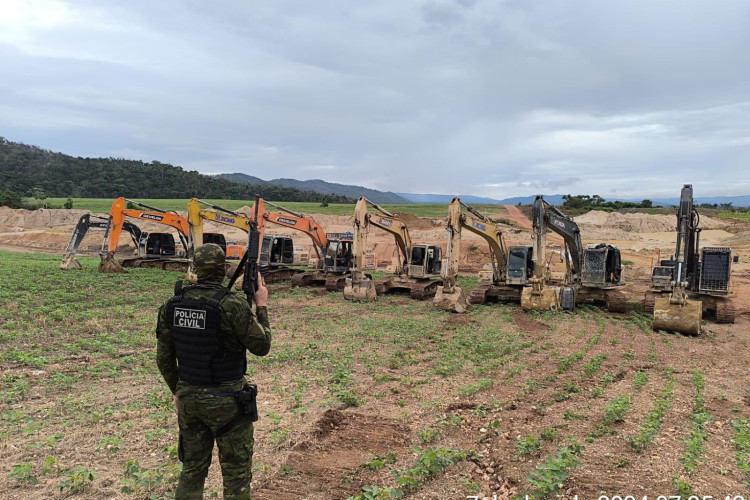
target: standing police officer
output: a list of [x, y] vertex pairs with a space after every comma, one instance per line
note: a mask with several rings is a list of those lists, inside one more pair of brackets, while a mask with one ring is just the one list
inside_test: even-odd
[[157, 365], [172, 393], [178, 414], [179, 434], [178, 454], [183, 466], [175, 495], [175, 499], [202, 499], [205, 479], [210, 465], [215, 440], [218, 446], [225, 499], [249, 499], [253, 446], [253, 416], [243, 412], [243, 402], [250, 400], [254, 408], [254, 386], [248, 386], [243, 376], [246, 372], [246, 349], [258, 356], [265, 356], [270, 351], [271, 335], [267, 310], [268, 291], [259, 278], [258, 290], [253, 297], [256, 307], [257, 319], [247, 301], [222, 286], [225, 273], [225, 254], [217, 244], [205, 244], [195, 249], [194, 262], [197, 284], [182, 288], [180, 281], [175, 288], [175, 296], [160, 308], [157, 326]]

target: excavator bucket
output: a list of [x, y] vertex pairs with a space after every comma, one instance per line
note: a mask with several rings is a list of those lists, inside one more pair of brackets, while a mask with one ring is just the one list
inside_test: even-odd
[[59, 268], [66, 270], [77, 269], [82, 269], [82, 265], [80, 263], [76, 258], [74, 254], [65, 254]]
[[556, 287], [551, 287], [543, 286], [541, 287], [525, 287], [522, 292], [521, 299], [521, 306], [523, 310], [548, 311], [555, 311], [559, 309], [560, 305], [560, 289]]
[[684, 300], [684, 303], [674, 303], [671, 299], [671, 295], [662, 294], [657, 296], [654, 303], [653, 320], [652, 326], [654, 330], [660, 330], [671, 331], [694, 335], [699, 335], [701, 330], [702, 308], [702, 302], [693, 300]]
[[461, 288], [457, 286], [454, 286], [452, 291], [448, 292], [443, 286], [438, 286], [436, 294], [433, 300], [433, 305], [443, 310], [444, 310], [456, 313], [463, 313], [467, 312], [469, 303], [467, 293]]
[[125, 269], [114, 259], [114, 253], [112, 252], [101, 253], [100, 256], [101, 260], [98, 268], [99, 272], [104, 273], [126, 273]]
[[354, 283], [353, 278], [346, 278], [344, 290], [344, 298], [348, 300], [361, 301], [377, 301], [377, 296], [374, 281], [368, 278], [363, 278]]

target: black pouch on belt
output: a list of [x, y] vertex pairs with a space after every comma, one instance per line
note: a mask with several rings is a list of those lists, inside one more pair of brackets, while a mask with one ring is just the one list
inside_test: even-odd
[[258, 420], [257, 402], [257, 384], [249, 384], [241, 390], [237, 392], [234, 396], [238, 407], [241, 414], [248, 416], [251, 422], [254, 422]]

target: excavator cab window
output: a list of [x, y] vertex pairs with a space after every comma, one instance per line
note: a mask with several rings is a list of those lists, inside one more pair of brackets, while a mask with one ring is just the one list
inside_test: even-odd
[[533, 254], [533, 248], [529, 246], [516, 246], [510, 248], [509, 253], [507, 274], [509, 279], [522, 279], [524, 284], [527, 279], [533, 276], [534, 271]]
[[174, 236], [169, 233], [149, 233], [142, 242], [145, 247], [145, 254], [146, 258], [153, 258], [174, 257], [176, 253]]
[[427, 274], [440, 274], [441, 270], [441, 266], [442, 262], [441, 257], [442, 248], [438, 246], [428, 246], [427, 249], [426, 261], [425, 266], [425, 270]]
[[425, 266], [425, 259], [427, 251], [427, 248], [419, 246], [413, 246], [411, 253], [410, 265]]
[[442, 266], [441, 257], [442, 247], [433, 245], [431, 246], [425, 246], [417, 245], [412, 247], [409, 262], [411, 266], [415, 266], [423, 270], [423, 275], [440, 274], [441, 264]]
[[325, 266], [327, 271], [340, 272], [344, 272], [352, 267], [353, 247], [353, 242], [351, 241], [329, 240], [329, 244], [325, 256]]
[[293, 242], [292, 238], [288, 236], [272, 235], [265, 235], [261, 247], [260, 265], [264, 265], [277, 266], [281, 264], [292, 264], [294, 260], [293, 247]]
[[203, 233], [203, 244], [213, 243], [219, 245], [222, 249], [226, 256], [227, 249], [227, 245], [226, 240], [224, 235], [220, 233]]

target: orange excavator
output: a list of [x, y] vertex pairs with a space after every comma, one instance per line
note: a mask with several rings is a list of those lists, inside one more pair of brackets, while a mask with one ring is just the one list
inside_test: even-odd
[[[287, 246], [291, 249], [291, 238], [278, 235], [265, 235], [265, 228], [266, 221], [275, 224], [302, 232], [310, 237], [317, 256], [316, 271], [297, 271], [291, 277], [292, 284], [296, 286], [305, 286], [315, 284], [324, 284], [327, 290], [334, 291], [343, 290], [345, 281], [352, 262], [352, 240], [351, 235], [326, 233], [320, 225], [309, 215], [298, 213], [276, 204], [259, 198], [253, 208], [258, 214], [258, 229], [263, 237], [263, 242], [261, 250], [261, 265], [267, 262], [272, 270], [274, 256], [284, 255], [284, 251]], [[270, 212], [266, 209], [266, 205], [276, 208], [280, 212]], [[285, 245], [285, 238], [290, 239], [290, 245]]]
[[[185, 249], [189, 248], [188, 241], [189, 230], [187, 220], [175, 212], [164, 210], [121, 197], [113, 202], [104, 239], [103, 250], [100, 254], [101, 260], [99, 267], [99, 272], [112, 273], [125, 272], [123, 267], [139, 267], [160, 268], [170, 270], [186, 271], [188, 267], [188, 260], [178, 259], [174, 237], [171, 233], [154, 232], [150, 233], [141, 233], [138, 245], [139, 257], [124, 259], [119, 263], [113, 258], [119, 242], [119, 238], [124, 226], [126, 217], [136, 218], [169, 226], [177, 230], [181, 242]], [[127, 208], [126, 202], [142, 207], [147, 210]]]

